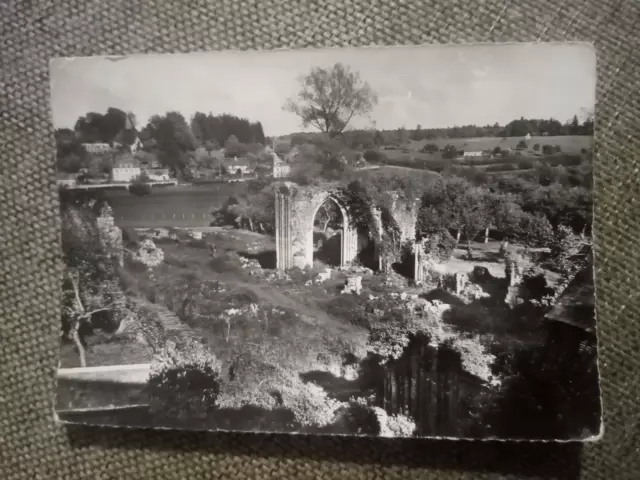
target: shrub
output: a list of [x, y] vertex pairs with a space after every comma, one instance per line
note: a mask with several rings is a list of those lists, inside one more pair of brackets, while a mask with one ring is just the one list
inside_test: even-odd
[[524, 140], [520, 140], [517, 145], [516, 148], [518, 150], [524, 150], [528, 148], [528, 145], [526, 141]]
[[432, 143], [427, 143], [421, 150], [422, 153], [435, 153], [439, 151], [439, 147], [436, 144]]
[[153, 358], [147, 389], [149, 396], [150, 410], [169, 419], [182, 419], [205, 418], [215, 410], [215, 404], [220, 391], [220, 373], [221, 365], [216, 356], [206, 350], [204, 346], [194, 341], [188, 341], [180, 348], [173, 342], [169, 341], [161, 351]]
[[394, 438], [395, 437], [412, 437], [416, 430], [416, 424], [408, 417], [401, 414], [389, 416], [382, 408], [369, 405], [366, 399], [362, 398], [358, 398], [349, 402], [347, 406], [342, 409], [339, 414], [339, 421], [349, 433], [364, 435], [369, 435]]
[[229, 370], [229, 381], [224, 383], [221, 392], [218, 403], [221, 408], [241, 408], [245, 406], [252, 406], [270, 410], [285, 408], [292, 412], [296, 423], [303, 427], [324, 427], [334, 422], [339, 409], [343, 406], [342, 402], [329, 398], [326, 392], [320, 387], [311, 383], [304, 383], [295, 372], [289, 371], [277, 365], [268, 362], [257, 353], [237, 357]]
[[554, 147], [548, 144], [546, 144], [542, 146], [542, 154], [545, 155], [550, 155], [554, 153]]
[[525, 170], [532, 169], [536, 166], [535, 165], [533, 161], [529, 159], [524, 159], [520, 161], [519, 160], [518, 165], [521, 170]]
[[362, 155], [367, 162], [375, 164], [384, 164], [388, 163], [388, 157], [382, 152], [374, 150], [368, 150]]
[[130, 184], [128, 188], [129, 192], [135, 195], [140, 196], [146, 196], [151, 195], [152, 191], [151, 186], [145, 183], [135, 182]]

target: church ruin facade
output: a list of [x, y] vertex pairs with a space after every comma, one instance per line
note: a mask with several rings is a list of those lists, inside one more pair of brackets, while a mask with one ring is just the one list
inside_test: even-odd
[[[358, 255], [358, 232], [354, 226], [349, 206], [344, 203], [338, 189], [316, 186], [302, 186], [289, 182], [283, 182], [276, 190], [275, 207], [276, 246], [277, 266], [278, 270], [286, 270], [293, 267], [303, 268], [313, 265], [314, 245], [313, 241], [314, 221], [317, 212], [326, 201], [334, 202], [342, 214], [343, 226], [341, 234], [340, 265], [349, 265]], [[413, 244], [416, 238], [417, 202], [410, 205], [400, 199], [398, 195], [392, 195], [393, 200], [389, 212], [399, 228], [400, 242]], [[391, 267], [381, 259], [378, 248], [383, 232], [380, 208], [374, 207], [371, 216], [372, 220], [369, 230], [370, 239], [374, 242], [375, 254], [381, 271]]]

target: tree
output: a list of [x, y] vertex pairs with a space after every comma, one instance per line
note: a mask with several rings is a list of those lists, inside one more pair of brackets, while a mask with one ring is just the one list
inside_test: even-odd
[[528, 148], [528, 145], [526, 141], [524, 140], [520, 140], [517, 145], [516, 148], [518, 150], [523, 150]]
[[472, 258], [471, 242], [476, 238], [479, 233], [490, 226], [492, 219], [492, 199], [489, 191], [481, 187], [473, 187], [466, 190], [456, 202], [461, 213], [460, 218], [467, 242], [467, 249], [468, 259]]
[[189, 159], [187, 153], [196, 149], [196, 140], [183, 115], [178, 112], [169, 112], [164, 116], [153, 115], [145, 129], [145, 134], [155, 140], [156, 147], [159, 151], [159, 159], [162, 164], [170, 169], [174, 175], [183, 175], [189, 164]]
[[332, 68], [313, 68], [307, 76], [301, 79], [302, 87], [295, 99], [288, 99], [283, 109], [301, 117], [303, 127], [312, 126], [333, 137], [342, 133], [354, 116], [368, 114], [377, 103], [377, 96], [367, 82], [363, 82], [357, 72], [353, 72], [341, 63], [337, 63]]
[[448, 144], [443, 148], [442, 153], [442, 157], [445, 159], [454, 159], [457, 157], [458, 153], [457, 149], [454, 145]]
[[98, 327], [104, 329], [115, 326], [116, 315], [123, 305], [123, 299], [110, 250], [102, 241], [100, 232], [97, 226], [95, 214], [86, 206], [72, 206], [62, 198], [61, 204], [62, 214], [62, 245], [65, 270], [63, 285], [63, 329], [77, 347], [81, 367], [86, 366], [85, 347], [86, 343], [84, 336], [87, 328]]
[[537, 143], [533, 145], [533, 150], [536, 152], [540, 151], [541, 147], [539, 143]]
[[549, 155], [553, 154], [554, 151], [553, 146], [546, 144], [542, 146], [542, 153], [545, 155]]
[[207, 140], [207, 141], [203, 143], [203, 146], [209, 155], [220, 146], [218, 144], [215, 140]]
[[437, 152], [439, 151], [439, 147], [436, 144], [432, 143], [427, 143], [422, 149], [421, 151], [424, 153], [428, 153], [432, 154]]

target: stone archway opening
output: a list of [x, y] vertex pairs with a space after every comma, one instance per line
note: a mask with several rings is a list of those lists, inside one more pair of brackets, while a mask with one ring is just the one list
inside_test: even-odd
[[[331, 265], [349, 265], [355, 260], [373, 270], [390, 271], [395, 259], [382, 261], [379, 249], [383, 226], [382, 209], [374, 207], [372, 212], [370, 225], [355, 227], [350, 212], [349, 206], [344, 204], [339, 186], [301, 186], [291, 182], [282, 182], [276, 191], [275, 212], [277, 269], [286, 270], [293, 267], [304, 268], [313, 265], [316, 254], [328, 254], [323, 261]], [[407, 204], [394, 197], [393, 203], [385, 213], [391, 217], [401, 243], [412, 243], [415, 239], [415, 230], [417, 213], [412, 204]], [[323, 216], [322, 209], [328, 208], [336, 220], [338, 216], [336, 210], [340, 212], [342, 227], [339, 231], [341, 235], [332, 241], [328, 251], [318, 251], [318, 240], [322, 238], [318, 233], [318, 213]], [[407, 268], [407, 275], [412, 276], [413, 268]]]
[[314, 263], [318, 261], [330, 266], [340, 266], [342, 261], [343, 243], [344, 238], [343, 234], [343, 230], [346, 219], [339, 204], [333, 197], [329, 196], [319, 207], [313, 219], [313, 257]]

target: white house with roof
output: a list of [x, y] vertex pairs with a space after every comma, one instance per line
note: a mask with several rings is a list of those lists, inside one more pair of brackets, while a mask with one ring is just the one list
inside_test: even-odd
[[104, 154], [113, 152], [113, 148], [110, 144], [106, 143], [84, 143], [80, 146], [89, 154]]
[[137, 160], [132, 155], [126, 154], [128, 155], [121, 155], [115, 159], [111, 174], [111, 180], [114, 182], [130, 182], [141, 175], [142, 171]]
[[483, 151], [480, 150], [476, 151], [467, 151], [465, 150], [463, 154], [463, 157], [467, 158], [468, 156], [469, 158], [476, 157], [481, 157], [484, 155]]

